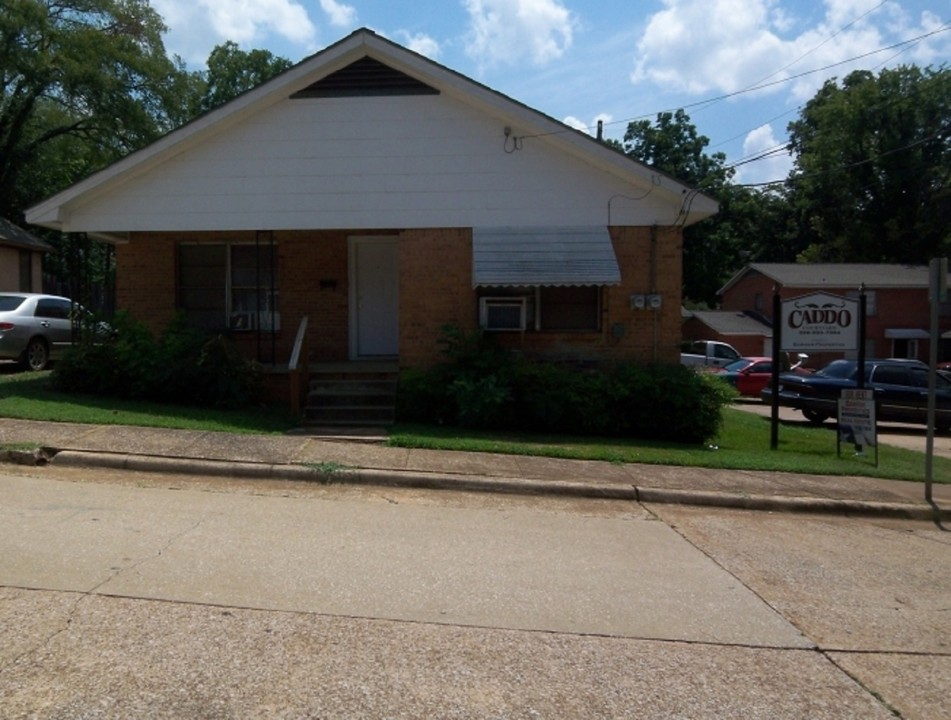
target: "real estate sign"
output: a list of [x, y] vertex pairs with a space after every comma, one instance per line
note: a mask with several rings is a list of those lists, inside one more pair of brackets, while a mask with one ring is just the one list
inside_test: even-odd
[[838, 404], [838, 429], [840, 442], [853, 444], [857, 449], [862, 449], [877, 446], [874, 391], [870, 389], [843, 389]]
[[859, 348], [859, 301], [823, 292], [782, 301], [781, 334], [782, 350], [789, 352], [816, 351], [853, 351]]

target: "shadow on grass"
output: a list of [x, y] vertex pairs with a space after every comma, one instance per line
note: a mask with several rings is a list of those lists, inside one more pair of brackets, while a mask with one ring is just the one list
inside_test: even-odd
[[0, 367], [0, 415], [10, 418], [91, 424], [118, 424], [245, 433], [282, 433], [300, 424], [284, 409], [273, 405], [240, 409], [206, 408], [62, 392], [53, 389], [50, 372], [17, 372], [5, 364]]

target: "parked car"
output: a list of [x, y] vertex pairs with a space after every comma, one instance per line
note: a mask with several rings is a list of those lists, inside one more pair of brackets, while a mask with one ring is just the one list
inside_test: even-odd
[[[735, 387], [741, 395], [754, 398], [759, 398], [763, 389], [771, 383], [773, 363], [772, 358], [763, 356], [742, 357], [713, 373]], [[788, 366], [788, 372], [803, 374], [811, 372], [802, 365], [808, 356], [804, 354], [798, 354], [795, 363], [790, 366], [786, 355], [782, 356], [781, 367]]]
[[79, 336], [73, 320], [91, 317], [81, 306], [64, 297], [32, 293], [0, 293], [0, 359], [16, 360], [29, 370], [43, 370], [65, 350]]
[[[865, 387], [874, 391], [878, 420], [923, 424], [927, 422], [929, 379], [929, 367], [918, 360], [889, 359], [885, 360], [870, 360], [865, 362]], [[800, 410], [806, 419], [817, 424], [837, 415], [837, 402], [843, 389], [858, 387], [857, 373], [858, 363], [853, 360], [836, 360], [812, 374], [783, 373], [780, 377], [779, 404]], [[943, 431], [951, 430], [951, 380], [939, 373], [936, 377], [936, 429]], [[766, 385], [760, 396], [764, 402], [772, 402], [771, 386]]]
[[714, 372], [715, 376], [721, 378], [736, 388], [741, 395], [758, 398], [763, 388], [769, 384], [772, 377], [772, 359], [767, 357], [743, 357]]
[[745, 357], [734, 361], [714, 372], [715, 376], [724, 380], [737, 389], [741, 395], [749, 397], [758, 397], [773, 376], [773, 362], [771, 358], [763, 357]]
[[723, 367], [741, 358], [740, 353], [730, 345], [723, 342], [702, 340], [682, 343], [681, 350], [681, 364], [692, 366], [702, 366]]

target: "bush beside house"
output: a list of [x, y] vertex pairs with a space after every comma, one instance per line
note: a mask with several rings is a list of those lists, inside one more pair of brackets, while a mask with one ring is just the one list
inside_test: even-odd
[[53, 387], [63, 391], [209, 407], [236, 408], [248, 405], [260, 398], [263, 375], [260, 366], [246, 357], [232, 341], [221, 335], [209, 335], [188, 326], [182, 316], [176, 316], [159, 337], [154, 337], [147, 327], [124, 313], [119, 313], [112, 322], [113, 336], [105, 340], [86, 333], [83, 342], [66, 351], [52, 373]]
[[619, 364], [605, 370], [581, 371], [572, 366], [528, 361], [494, 343], [491, 336], [476, 333], [467, 335], [452, 327], [444, 329], [443, 340], [445, 361], [426, 371], [407, 371], [401, 376], [397, 410], [400, 420], [455, 425], [472, 428], [625, 437], [693, 444], [705, 442], [717, 434], [722, 420], [721, 407], [733, 397], [730, 389], [714, 378], [679, 365], [647, 365]]

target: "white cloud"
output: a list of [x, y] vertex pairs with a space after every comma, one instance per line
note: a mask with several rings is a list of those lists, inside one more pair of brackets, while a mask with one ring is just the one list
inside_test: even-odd
[[590, 122], [585, 122], [574, 116], [565, 117], [562, 122], [572, 128], [589, 134], [593, 136], [596, 134], [597, 126], [599, 121], [608, 124], [612, 122], [613, 118], [610, 114], [604, 113], [600, 113]]
[[787, 177], [792, 167], [792, 158], [783, 148], [785, 141], [777, 139], [773, 129], [770, 125], [766, 124], [755, 129], [748, 133], [743, 143], [743, 158], [748, 159], [763, 157], [738, 167], [734, 181], [743, 184], [751, 184], [781, 180]]
[[[879, 6], [878, 0], [822, 0], [823, 16], [817, 20], [796, 16], [804, 7], [785, 0], [664, 0], [664, 9], [651, 16], [637, 45], [634, 70], [631, 76], [633, 83], [652, 83], [670, 90], [688, 92], [696, 95], [725, 94], [832, 65], [863, 55], [894, 42], [925, 32], [938, 21], [928, 12], [913, 21], [896, 2]], [[845, 64], [792, 81], [793, 99], [802, 100], [811, 97], [827, 77], [845, 75], [857, 65]], [[935, 50], [935, 45], [924, 44], [915, 51], [919, 55]], [[763, 92], [775, 92], [788, 86], [774, 86]], [[880, 61], [888, 60], [891, 54], [881, 54]], [[870, 67], [870, 60], [864, 59], [861, 66]]]
[[197, 4], [207, 12], [214, 30], [220, 37], [240, 43], [255, 40], [267, 32], [273, 32], [295, 43], [309, 42], [315, 36], [315, 28], [303, 6], [293, 0], [198, 0]]
[[306, 10], [297, 0], [152, 0], [152, 5], [160, 14], [171, 31], [165, 40], [169, 52], [181, 55], [188, 63], [203, 64], [214, 46], [229, 40], [244, 45], [259, 44], [270, 35], [296, 45], [311, 46], [315, 42], [317, 31]]
[[583, 132], [589, 132], [588, 124], [581, 120], [573, 116], [568, 116], [563, 119], [563, 123], [576, 130]]
[[527, 59], [536, 66], [540, 66], [560, 57], [571, 45], [576, 21], [571, 12], [558, 0], [463, 0], [470, 17], [470, 27], [466, 51], [483, 69], [498, 65], [511, 65]]
[[399, 31], [395, 34], [399, 36], [401, 44], [413, 51], [432, 59], [438, 58], [441, 52], [441, 47], [438, 41], [430, 36], [423, 33], [412, 34], [406, 31]]
[[348, 28], [353, 27], [357, 21], [357, 12], [354, 7], [337, 2], [337, 0], [320, 0], [320, 5], [323, 10], [328, 16], [332, 25], [337, 27]]

